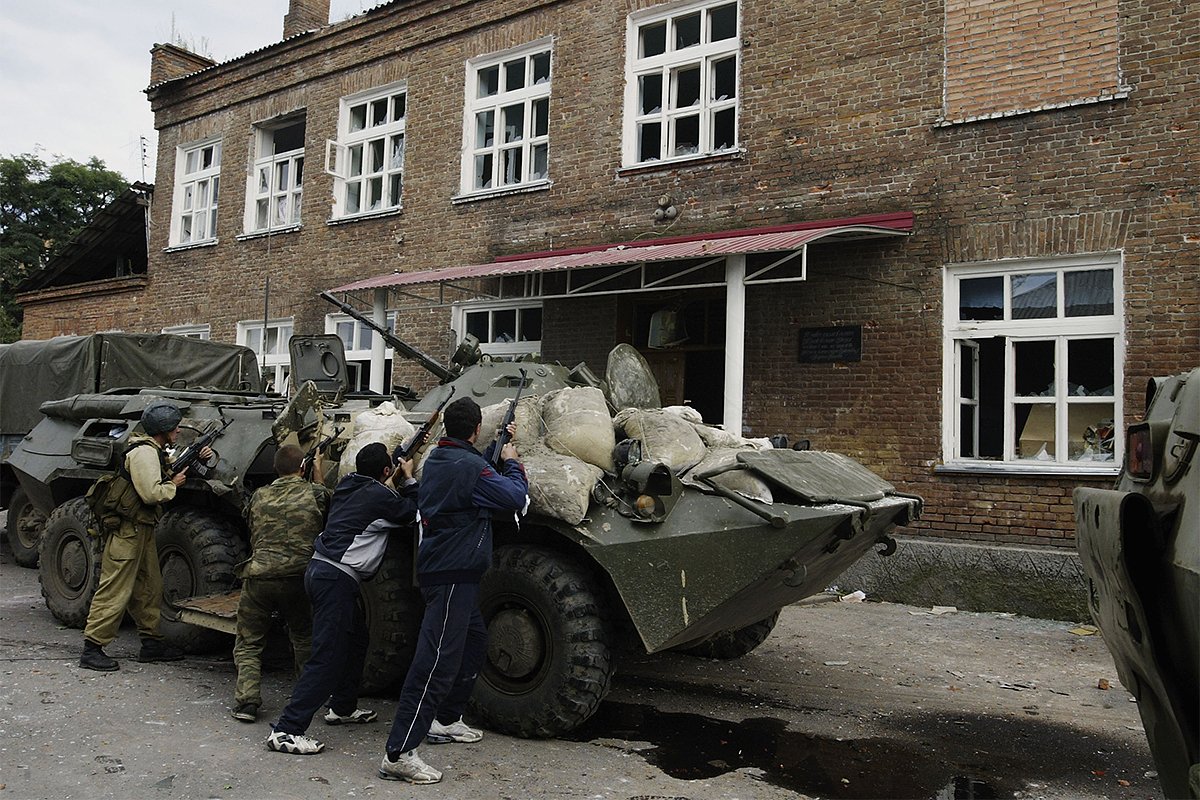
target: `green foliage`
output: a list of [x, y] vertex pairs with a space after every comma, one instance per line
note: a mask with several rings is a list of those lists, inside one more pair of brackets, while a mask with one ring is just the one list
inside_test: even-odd
[[94, 157], [85, 163], [59, 158], [49, 163], [35, 153], [0, 157], [0, 341], [13, 341], [20, 336], [21, 311], [14, 301], [14, 288], [30, 274], [40, 268], [80, 230], [90, 222], [98, 211], [114, 200], [128, 185], [123, 176], [106, 168], [102, 161]]

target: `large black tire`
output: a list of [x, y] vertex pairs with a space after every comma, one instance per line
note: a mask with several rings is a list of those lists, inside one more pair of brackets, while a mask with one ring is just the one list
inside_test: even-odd
[[680, 652], [699, 657], [713, 659], [730, 660], [742, 657], [758, 647], [771, 633], [777, 622], [780, 612], [776, 612], [764, 619], [741, 628], [721, 632], [697, 644], [688, 645], [678, 648]]
[[492, 568], [484, 575], [481, 585], [480, 606], [489, 631], [488, 657], [476, 685], [471, 703], [473, 716], [488, 728], [520, 737], [553, 737], [572, 731], [593, 715], [609, 688], [612, 675], [611, 636], [601, 598], [590, 573], [568, 556], [535, 546], [509, 545], [497, 549]]
[[230, 645], [230, 635], [180, 622], [173, 601], [195, 596], [229, 592], [236, 582], [236, 566], [247, 557], [246, 546], [237, 524], [216, 514], [202, 510], [185, 508], [168, 511], [159, 521], [155, 529], [155, 539], [163, 580], [163, 598], [161, 632], [166, 641], [192, 653], [207, 652]]
[[389, 545], [379, 571], [373, 579], [362, 585], [370, 640], [361, 687], [363, 694], [382, 696], [398, 694], [414, 654], [424, 611], [424, 604], [419, 590], [413, 587], [412, 546], [410, 541], [401, 542], [393, 540]]
[[74, 498], [54, 509], [47, 520], [40, 543], [39, 574], [42, 594], [50, 611], [57, 620], [70, 627], [81, 628], [85, 626], [91, 601], [98, 585], [102, 552], [101, 540], [88, 534], [87, 528], [97, 524], [83, 498]]
[[47, 520], [46, 516], [31, 503], [23, 489], [17, 488], [13, 493], [8, 504], [6, 531], [7, 539], [15, 561], [20, 566], [33, 568], [37, 566], [39, 559], [39, 545], [43, 530]]

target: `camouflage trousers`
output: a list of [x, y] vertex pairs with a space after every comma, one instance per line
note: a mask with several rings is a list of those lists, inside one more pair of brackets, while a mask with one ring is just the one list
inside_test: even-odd
[[312, 618], [309, 599], [304, 587], [303, 574], [283, 577], [257, 577], [244, 579], [237, 611], [236, 638], [233, 653], [237, 674], [234, 703], [235, 707], [247, 703], [261, 705], [261, 674], [262, 656], [266, 639], [272, 625], [272, 612], [278, 611], [286, 625], [294, 654], [296, 674], [299, 675], [311, 651]]
[[152, 526], [123, 521], [118, 531], [110, 535], [104, 546], [99, 583], [91, 602], [83, 637], [104, 647], [115, 640], [121, 623], [127, 610], [137, 626], [139, 635], [144, 638], [160, 638], [159, 630], [163, 584]]

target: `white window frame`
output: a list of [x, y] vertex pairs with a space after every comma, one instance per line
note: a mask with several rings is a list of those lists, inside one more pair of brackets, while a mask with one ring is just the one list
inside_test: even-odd
[[[623, 144], [623, 167], [630, 167], [685, 161], [719, 154], [741, 152], [739, 135], [741, 82], [741, 4], [735, 0], [705, 0], [658, 7], [629, 15], [627, 22]], [[737, 29], [733, 37], [711, 42], [710, 12], [734, 4]], [[675, 50], [675, 31], [677, 22], [696, 13], [700, 14], [700, 43]], [[700, 85], [697, 103], [677, 108], [681, 70], [698, 67]], [[665, 23], [665, 52], [645, 57], [641, 56], [642, 30]], [[696, 152], [676, 152], [679, 122], [698, 116]], [[730, 58], [734, 60], [733, 97], [714, 97], [718, 82], [715, 67]], [[640, 154], [642, 127], [659, 125], [659, 158], [642, 158]], [[656, 77], [661, 91], [659, 106], [643, 113], [641, 98], [643, 79]], [[722, 148], [716, 145], [717, 114], [732, 114], [732, 141]]]
[[[250, 164], [247, 179], [247, 198], [244, 226], [247, 235], [296, 228], [301, 224], [305, 148], [303, 141], [300, 147], [278, 153], [274, 152], [275, 132], [299, 125], [304, 128], [306, 139], [307, 129], [305, 115], [294, 115], [283, 119], [255, 125], [252, 140], [253, 159]], [[260, 214], [260, 207], [265, 210], [265, 217]], [[284, 217], [278, 218], [281, 210]]]
[[[484, 354], [500, 360], [514, 360], [522, 356], [541, 354], [542, 339], [532, 340], [520, 340], [521, 310], [533, 308], [544, 309], [544, 305], [540, 299], [529, 300], [466, 302], [455, 304], [452, 309], [452, 327], [457, 333], [457, 342], [462, 344], [467, 332], [467, 314], [485, 312], [489, 314], [489, 331], [488, 340], [480, 339], [480, 351]], [[490, 341], [494, 336], [494, 316], [496, 312], [511, 311], [515, 312], [517, 323], [516, 340], [511, 342]]]
[[[947, 467], [1007, 472], [1033, 472], [1047, 474], [1114, 474], [1122, 464], [1124, 441], [1122, 429], [1125, 346], [1123, 302], [1123, 260], [1120, 252], [1052, 258], [1008, 259], [994, 262], [948, 265], [943, 270], [944, 321], [943, 354], [943, 460]], [[961, 455], [959, 435], [963, 405], [972, 405], [972, 399], [960, 397], [963, 378], [959, 348], [963, 346], [979, 349], [975, 342], [999, 338], [1004, 340], [1003, 450], [1000, 459]], [[1071, 341], [1111, 338], [1113, 345], [1113, 395], [1072, 395], [1067, 386], [1067, 358]], [[1113, 406], [1113, 450], [1111, 460], [1071, 460], [1069, 428], [1070, 409], [1089, 404]], [[1108, 269], [1113, 272], [1113, 311], [1110, 315], [1070, 316], [1064, 315], [1065, 273]], [[1016, 347], [1022, 343], [1054, 342], [1054, 395], [1043, 398], [1016, 395]], [[1016, 456], [1016, 405], [1052, 406], [1055, 438], [1051, 460]], [[1012, 276], [1056, 272], [1056, 317], [1036, 319], [1012, 318]], [[1003, 281], [1003, 312], [1000, 320], [960, 320], [960, 283], [963, 279], [1001, 277]], [[976, 358], [970, 379], [976, 406], [979, 398], [979, 362]], [[975, 441], [978, 446], [979, 413], [975, 413]]]
[[275, 344], [269, 352], [264, 352], [262, 338], [264, 324], [262, 319], [254, 320], [242, 320], [237, 323], [236, 344], [249, 347], [254, 351], [264, 375], [271, 381], [268, 370], [273, 370], [274, 374], [273, 381], [277, 392], [283, 389], [285, 380], [290, 372], [290, 358], [289, 341], [294, 333], [294, 317], [267, 319], [266, 326], [268, 330], [267, 341], [271, 340], [271, 331], [275, 331]]
[[203, 340], [209, 340], [211, 335], [211, 326], [207, 323], [203, 324], [188, 324], [164, 327], [161, 332], [165, 334], [173, 334]]
[[[377, 334], [373, 329], [348, 315], [335, 313], [326, 315], [325, 320], [325, 334], [337, 334], [342, 339], [347, 361], [369, 361], [371, 357], [371, 345], [365, 348], [351, 347], [341, 335], [338, 329], [339, 325], [348, 324], [353, 325], [354, 345], [360, 344], [363, 336], [369, 334], [372, 340]], [[397, 320], [398, 311], [387, 311], [388, 330], [394, 333]], [[393, 349], [385, 344], [385, 359], [393, 358]]]
[[[168, 246], [184, 246], [217, 242], [216, 230], [222, 147], [221, 138], [211, 138], [176, 148], [175, 184]], [[206, 156], [210, 160], [206, 167], [203, 162]]]
[[[402, 206], [406, 129], [407, 94], [404, 82], [341, 98], [337, 140], [326, 141], [325, 171], [334, 177], [333, 219], [347, 219], [400, 211]], [[377, 204], [372, 208], [371, 198], [377, 198]], [[360, 109], [362, 116], [360, 123], [358, 116]]]
[[[466, 64], [465, 103], [463, 130], [463, 150], [460, 179], [460, 196], [485, 195], [521, 189], [549, 186], [550, 104], [554, 65], [553, 38], [547, 37], [526, 45], [468, 60]], [[508, 67], [520, 61], [524, 62], [524, 86], [507, 90]], [[522, 108], [521, 131], [506, 132], [502, 123], [507, 109]], [[497, 93], [481, 96], [481, 76], [493, 69], [497, 70]], [[476, 162], [485, 163], [490, 158], [490, 183], [476, 185]], [[476, 119], [488, 113], [492, 115], [491, 142], [480, 141], [483, 132]], [[544, 54], [547, 61], [545, 82], [535, 83], [535, 65]], [[505, 164], [514, 165], [512, 158], [519, 158], [520, 168], [506, 169]], [[539, 118], [543, 123], [541, 131], [537, 125]]]

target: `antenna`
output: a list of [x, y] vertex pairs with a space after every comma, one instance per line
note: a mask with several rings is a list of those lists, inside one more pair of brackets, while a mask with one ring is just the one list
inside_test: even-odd
[[147, 155], [147, 138], [143, 135], [139, 136], [141, 156], [141, 179], [144, 184], [146, 177]]

